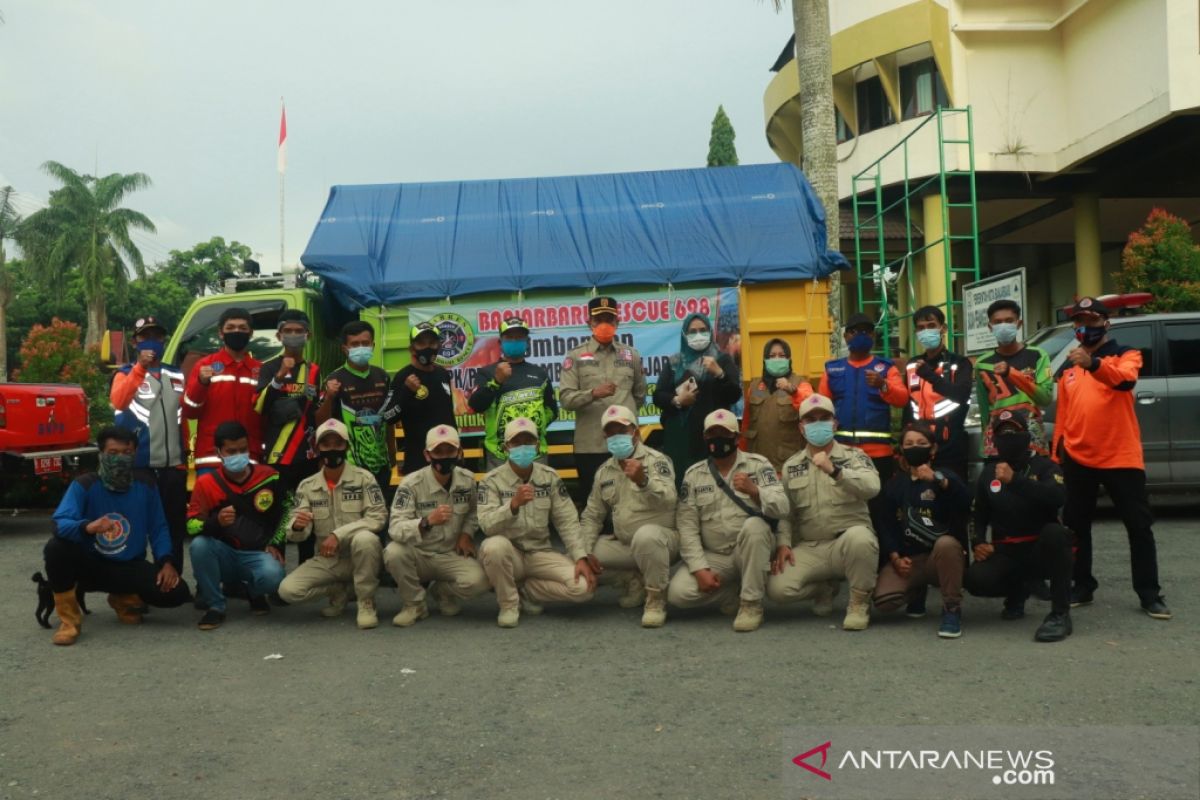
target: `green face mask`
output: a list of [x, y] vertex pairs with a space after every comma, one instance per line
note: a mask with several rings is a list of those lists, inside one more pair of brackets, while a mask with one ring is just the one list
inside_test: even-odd
[[104, 486], [112, 491], [121, 492], [128, 491], [131, 485], [134, 459], [132, 455], [120, 454], [101, 454], [99, 458], [98, 473]]
[[773, 377], [785, 377], [789, 375], [791, 371], [791, 363], [789, 358], [782, 357], [770, 358], [765, 359], [765, 367], [767, 374]]

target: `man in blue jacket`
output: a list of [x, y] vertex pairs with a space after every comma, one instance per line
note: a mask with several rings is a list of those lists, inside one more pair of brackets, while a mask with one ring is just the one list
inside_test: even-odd
[[[137, 609], [144, 604], [159, 607], [175, 607], [191, 601], [191, 593], [172, 563], [172, 544], [168, 525], [153, 477], [140, 473], [135, 475], [133, 467], [138, 436], [130, 429], [115, 426], [103, 429], [98, 435], [99, 473], [82, 475], [70, 484], [53, 516], [56, 532], [44, 548], [46, 574], [53, 592], [60, 625], [52, 640], [55, 645], [72, 645], [81, 633], [82, 615], [76, 590], [108, 592], [108, 601], [122, 623], [137, 624], [143, 620]], [[154, 557], [153, 564], [144, 558], [148, 542]]]

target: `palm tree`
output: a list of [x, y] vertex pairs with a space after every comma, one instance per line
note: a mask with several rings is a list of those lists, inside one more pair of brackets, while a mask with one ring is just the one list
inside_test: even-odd
[[6, 314], [8, 305], [12, 299], [12, 286], [6, 262], [4, 246], [4, 239], [11, 238], [21, 219], [12, 203], [13, 188], [9, 186], [0, 187], [0, 382], [8, 381], [7, 358]]
[[151, 186], [150, 178], [143, 173], [113, 174], [98, 178], [81, 174], [57, 162], [47, 161], [42, 168], [63, 185], [51, 193], [49, 206], [27, 218], [18, 235], [22, 247], [38, 267], [38, 274], [47, 282], [59, 285], [70, 270], [80, 270], [87, 306], [86, 347], [99, 343], [107, 327], [107, 298], [110, 291], [121, 291], [128, 285], [130, 268], [138, 276], [145, 276], [145, 266], [141, 252], [131, 239], [131, 230], [156, 232], [155, 226], [145, 214], [120, 206], [128, 193]]
[[[802, 153], [800, 166], [825, 209], [827, 229], [827, 246], [834, 251], [840, 247], [836, 128], [833, 95], [829, 0], [791, 0], [795, 37], [795, 63], [799, 73]], [[829, 312], [832, 324], [831, 351], [837, 353], [841, 346], [841, 288], [839, 276], [835, 274], [829, 278]], [[781, 11], [785, 4], [784, 0], [772, 0], [776, 11]]]

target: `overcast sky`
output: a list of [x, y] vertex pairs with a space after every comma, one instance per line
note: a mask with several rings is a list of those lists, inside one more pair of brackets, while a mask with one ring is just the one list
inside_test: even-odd
[[155, 185], [127, 201], [157, 222], [158, 235], [138, 237], [148, 263], [218, 234], [251, 245], [268, 272], [279, 266], [277, 142], [280, 96], [287, 104], [289, 153], [286, 180], [286, 259], [298, 260], [333, 184], [411, 182], [703, 167], [712, 117], [722, 103], [733, 121], [742, 164], [775, 161], [763, 134], [762, 98], [771, 65], [791, 32], [791, 17], [758, 0], [360, 0], [345, 3], [311, 0], [0, 0], [0, 185], [13, 184], [21, 211], [33, 211], [55, 184], [38, 167], [48, 159], [88, 172], [147, 172]]

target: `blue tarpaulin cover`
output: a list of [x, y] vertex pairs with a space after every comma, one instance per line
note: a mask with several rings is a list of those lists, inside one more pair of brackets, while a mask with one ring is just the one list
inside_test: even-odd
[[633, 284], [749, 283], [822, 277], [849, 265], [839, 253], [826, 249], [825, 212], [801, 171], [791, 164], [762, 165], [562, 177], [403, 184], [334, 186], [301, 260], [305, 267], [323, 278], [344, 305], [355, 308], [497, 291], [602, 287]]

